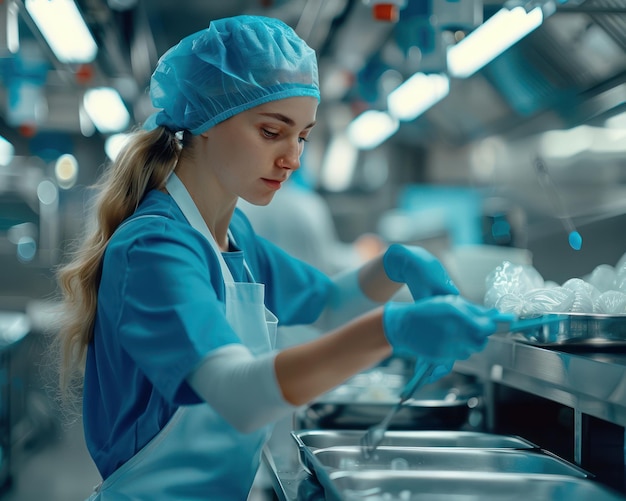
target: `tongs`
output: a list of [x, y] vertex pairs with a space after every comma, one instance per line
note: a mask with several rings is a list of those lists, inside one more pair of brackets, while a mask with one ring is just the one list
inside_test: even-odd
[[364, 457], [368, 459], [373, 453], [382, 441], [392, 419], [406, 401], [410, 399], [417, 389], [423, 385], [432, 374], [436, 364], [420, 364], [417, 368], [411, 380], [405, 386], [401, 393], [399, 399], [381, 422], [370, 427], [362, 437], [360, 441]]
[[[399, 399], [381, 422], [370, 427], [362, 437], [360, 441], [364, 457], [368, 460], [382, 441], [392, 419], [404, 404], [428, 379], [432, 374], [437, 364], [419, 364], [412, 378], [406, 385], [401, 393]], [[513, 314], [505, 313], [497, 313], [492, 318], [499, 326], [498, 332], [514, 332], [526, 330], [561, 321], [568, 317], [562, 314], [547, 314], [542, 316], [530, 318], [519, 318]]]

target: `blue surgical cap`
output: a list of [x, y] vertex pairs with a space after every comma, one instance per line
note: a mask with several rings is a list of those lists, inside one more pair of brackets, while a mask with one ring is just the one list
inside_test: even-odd
[[261, 16], [242, 15], [211, 21], [208, 28], [184, 38], [161, 57], [151, 78], [150, 95], [154, 108], [161, 110], [148, 117], [143, 128], [152, 129], [158, 126], [163, 126], [175, 132], [187, 130], [194, 134], [199, 134], [236, 114], [265, 103], [284, 98], [308, 96], [320, 99], [317, 63], [315, 53], [290, 27], [280, 20]]

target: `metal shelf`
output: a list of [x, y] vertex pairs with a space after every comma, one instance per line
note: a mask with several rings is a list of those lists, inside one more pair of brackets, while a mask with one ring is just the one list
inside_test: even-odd
[[477, 376], [484, 380], [509, 386], [553, 401], [572, 408], [576, 411], [608, 421], [621, 426], [626, 426], [626, 353], [570, 353], [534, 346], [515, 339], [509, 334], [491, 336], [486, 349], [465, 361], [458, 361], [453, 369], [459, 372]]

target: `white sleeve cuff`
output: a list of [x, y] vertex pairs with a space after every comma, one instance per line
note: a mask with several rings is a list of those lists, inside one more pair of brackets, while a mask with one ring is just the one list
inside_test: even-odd
[[290, 404], [283, 398], [275, 373], [274, 364], [276, 353], [271, 353], [255, 358], [244, 345], [232, 344], [212, 351], [188, 377], [187, 381], [195, 392], [212, 407], [230, 424], [243, 433], [251, 432], [286, 416], [293, 412], [297, 407]]

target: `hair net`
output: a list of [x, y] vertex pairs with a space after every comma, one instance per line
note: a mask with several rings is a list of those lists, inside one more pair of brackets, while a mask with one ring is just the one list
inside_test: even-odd
[[211, 21], [208, 28], [184, 38], [161, 57], [151, 79], [150, 94], [153, 106], [160, 110], [149, 117], [143, 126], [148, 130], [162, 125], [175, 132], [185, 130], [197, 135], [236, 114], [262, 104], [279, 99], [302, 96], [320, 98], [316, 54], [290, 27], [280, 20], [261, 16], [242, 15]]

